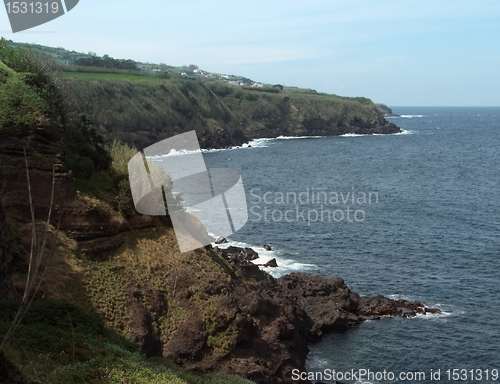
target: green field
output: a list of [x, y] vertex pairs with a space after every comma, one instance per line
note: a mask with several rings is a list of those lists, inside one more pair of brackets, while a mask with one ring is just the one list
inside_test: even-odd
[[114, 73], [104, 72], [76, 72], [70, 71], [72, 72], [63, 72], [64, 77], [81, 78], [100, 78], [112, 80], [117, 79], [125, 79], [131, 81], [147, 80], [159, 82], [165, 81], [167, 79], [161, 78], [148, 76], [129, 74]]

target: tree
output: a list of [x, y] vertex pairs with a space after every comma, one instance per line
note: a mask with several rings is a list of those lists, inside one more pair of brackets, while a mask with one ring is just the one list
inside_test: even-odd
[[279, 84], [277, 84], [272, 87], [274, 88], [278, 88], [280, 91], [281, 93], [283, 90], [283, 85]]

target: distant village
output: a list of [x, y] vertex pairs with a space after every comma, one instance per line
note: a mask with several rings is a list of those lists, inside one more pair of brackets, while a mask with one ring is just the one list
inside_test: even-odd
[[201, 69], [195, 65], [182, 66], [178, 67], [165, 64], [146, 63], [138, 62], [133, 60], [115, 59], [106, 54], [101, 57], [94, 52], [82, 53], [74, 51], [70, 51], [60, 47], [56, 48], [35, 44], [17, 43], [8, 39], [8, 44], [15, 47], [24, 47], [28, 46], [48, 56], [57, 63], [63, 66], [92, 67], [100, 67], [109, 70], [128, 70], [134, 71], [138, 70], [145, 75], [150, 75], [161, 76], [162, 74], [171, 75], [178, 75], [192, 78], [220, 80], [232, 85], [258, 88], [267, 87], [271, 87], [272, 85], [254, 81], [246, 77], [209, 72]]
[[271, 85], [259, 82], [256, 82], [244, 77], [210, 72], [203, 70], [194, 65], [179, 67], [175, 67], [164, 64], [158, 64], [160, 65], [138, 63], [137, 67], [142, 71], [147, 72], [151, 72], [154, 74], [159, 74], [163, 73], [176, 74], [183, 76], [197, 78], [195, 77], [200, 77], [208, 79], [219, 80], [223, 81], [231, 85], [252, 87], [259, 88]]

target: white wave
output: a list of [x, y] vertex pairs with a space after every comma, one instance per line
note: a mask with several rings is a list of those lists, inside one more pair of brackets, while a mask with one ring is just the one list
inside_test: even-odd
[[407, 118], [421, 118], [425, 116], [423, 115], [413, 115], [409, 114], [411, 115], [401, 115], [398, 117]]
[[280, 140], [301, 139], [318, 138], [322, 138], [325, 136], [284, 136], [283, 135], [273, 138], [262, 138], [254, 139], [247, 144], [243, 144], [242, 146], [243, 148], [254, 147], [267, 147], [271, 144], [273, 144], [272, 141]]
[[160, 155], [149, 156], [146, 158], [150, 158], [154, 161], [161, 161], [161, 158], [165, 157], [182, 156], [192, 154], [200, 153], [203, 151], [199, 150], [180, 150], [178, 151], [174, 149], [171, 149], [169, 153]]
[[[362, 134], [348, 133], [346, 134], [341, 135], [338, 137], [358, 137], [377, 136], [386, 136], [389, 134], [381, 134], [377, 133], [369, 134]], [[394, 133], [388, 135], [404, 135], [411, 134], [415, 133], [415, 131], [407, 130], [402, 130], [402, 132]]]
[[256, 147], [267, 147], [268, 141], [275, 140], [271, 138], [265, 138], [261, 139], [256, 139], [251, 141], [240, 146], [235, 146], [227, 148], [212, 149], [190, 150], [182, 150], [178, 151], [173, 149], [167, 154], [163, 155], [147, 156], [154, 161], [161, 161], [162, 157], [181, 156], [190, 154], [201, 153], [210, 153], [224, 151], [234, 150], [243, 148]]
[[257, 147], [268, 147], [270, 141], [274, 139], [272, 138], [261, 138], [257, 139], [254, 139], [247, 144], [245, 144], [242, 146], [247, 148], [250, 147], [254, 148]]
[[235, 146], [227, 148], [211, 149], [202, 149], [201, 152], [204, 153], [209, 153], [225, 151], [233, 150], [238, 149], [245, 148], [243, 147], [248, 146], [248, 144], [244, 144], [241, 146]]
[[402, 132], [392, 134], [395, 135], [407, 135], [416, 133], [416, 131], [408, 130], [402, 130]]
[[[262, 138], [254, 139], [251, 141], [240, 146], [235, 146], [227, 148], [192, 150], [182, 150], [178, 151], [173, 148], [168, 154], [149, 156], [146, 157], [154, 161], [161, 161], [162, 157], [181, 156], [198, 153], [211, 153], [246, 148], [266, 148], [273, 144], [272, 141], [279, 140], [302, 139], [315, 139], [324, 138], [328, 136], [284, 136], [282, 135], [275, 138]], [[354, 137], [372, 136], [384, 135], [382, 134], [361, 134], [347, 133], [338, 137]], [[394, 134], [412, 134], [414, 131], [402, 131], [404, 132]], [[416, 116], [423, 117], [420, 115], [414, 115]], [[411, 115], [403, 115], [407, 117]]]
[[287, 139], [285, 140], [292, 139], [298, 139], [315, 138], [322, 138], [325, 136], [284, 136], [282, 135], [275, 138], [276, 139]]
[[463, 315], [466, 313], [464, 309], [453, 306], [441, 303], [435, 303], [423, 302], [423, 301], [407, 295], [392, 294], [386, 297], [396, 300], [419, 301], [427, 308], [437, 308], [442, 312], [438, 313], [417, 314], [414, 318], [425, 319], [440, 319], [452, 316], [454, 317]]
[[328, 359], [322, 358], [316, 357], [318, 358], [314, 358], [310, 359], [311, 361], [309, 364], [315, 367], [320, 368], [328, 368], [331, 363]]
[[[243, 248], [252, 248], [258, 253], [259, 257], [252, 262], [255, 264], [264, 264], [275, 258], [278, 265], [276, 268], [267, 268], [260, 265], [260, 269], [272, 275], [273, 277], [278, 278], [284, 275], [294, 272], [313, 272], [318, 273], [319, 269], [317, 265], [297, 262], [296, 260], [286, 257], [278, 250], [273, 247], [273, 250], [269, 251], [265, 250], [262, 246], [251, 245], [244, 242], [232, 241], [228, 239], [228, 243], [222, 244], [218, 244], [212, 243], [212, 246], [217, 246], [223, 249], [233, 246]], [[209, 235], [215, 238], [220, 237], [210, 232]]]
[[447, 311], [442, 310], [440, 311], [442, 312], [438, 313], [416, 314], [415, 318], [431, 320], [434, 319], [439, 319], [446, 318], [452, 316], [460, 316], [465, 314], [465, 311], [461, 310], [457, 311]]
[[358, 137], [369, 136], [371, 135], [363, 134], [347, 133], [348, 134], [340, 135], [340, 137]]

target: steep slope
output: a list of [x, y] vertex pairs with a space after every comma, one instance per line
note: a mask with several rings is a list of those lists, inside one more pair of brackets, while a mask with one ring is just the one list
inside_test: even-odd
[[[7, 183], [4, 220], [0, 209], [0, 287], [7, 287], [18, 298], [23, 295], [32, 230], [28, 184], [24, 167], [27, 161], [36, 219], [45, 219], [50, 207], [52, 185], [54, 189], [53, 220], [47, 225], [38, 221], [34, 227], [40, 239], [46, 229], [51, 246], [41, 267], [45, 272], [37, 280], [40, 284], [34, 309], [6, 354], [27, 377], [32, 370], [31, 355], [44, 379], [79, 383], [94, 382], [134, 382], [139, 372], [143, 381], [168, 377], [177, 383], [198, 382], [197, 377], [183, 380], [167, 371], [163, 359], [153, 366], [141, 355], [132, 356], [120, 347], [126, 338], [148, 355], [169, 359], [191, 371], [220, 372], [239, 375], [262, 384], [290, 383], [293, 368], [304, 372], [308, 341], [320, 338], [324, 332], [356, 326], [367, 317], [415, 315], [426, 311], [420, 303], [361, 297], [350, 291], [341, 278], [293, 274], [276, 280], [238, 253], [229, 256], [223, 251], [208, 247], [181, 254], [169, 218], [160, 219], [121, 211], [116, 194], [124, 175], [111, 172], [103, 148], [87, 118], [63, 114], [53, 81], [30, 71], [19, 72], [3, 65], [4, 81], [0, 83], [0, 93], [6, 101], [0, 110], [0, 180]], [[231, 93], [217, 95], [202, 83], [181, 79], [155, 85], [120, 81], [100, 81], [80, 84], [80, 101], [93, 100], [87, 107], [96, 120], [111, 118], [119, 120], [99, 128], [111, 138], [116, 133], [144, 145], [160, 137], [190, 129], [198, 129], [206, 145], [230, 145], [239, 138], [285, 133], [297, 134], [308, 133], [337, 134], [347, 127], [367, 133], [383, 123], [369, 100], [326, 100], [323, 96], [295, 95], [283, 104], [283, 96], [280, 92], [241, 90], [243, 99], [262, 107], [250, 107]], [[0, 335], [4, 335], [9, 326], [18, 302], [1, 302]], [[70, 158], [89, 165], [87, 178], [75, 180], [69, 166]], [[201, 382], [244, 382], [227, 376], [201, 376]], [[147, 118], [158, 119], [159, 128], [148, 136]], [[91, 187], [92, 193], [76, 191], [77, 183]], [[142, 116], [131, 123], [121, 115], [126, 113]], [[8, 254], [5, 239], [10, 237], [15, 249]], [[109, 332], [121, 334], [121, 340], [108, 341]], [[120, 130], [117, 122], [140, 130]], [[170, 102], [161, 112], [162, 103], [152, 104], [156, 99]], [[12, 86], [23, 92], [4, 92]], [[346, 120], [336, 120], [340, 110]], [[176, 126], [165, 125], [171, 120], [178, 121]], [[34, 349], [22, 354], [24, 346]], [[1, 355], [0, 364], [8, 365]], [[100, 318], [108, 328], [106, 332]]]
[[75, 99], [81, 111], [90, 115], [102, 135], [109, 140], [120, 140], [141, 148], [167, 137], [192, 130], [196, 130], [200, 139], [210, 135], [210, 142], [205, 146], [219, 146], [240, 145], [245, 142], [245, 138], [233, 114], [219, 98], [199, 81], [174, 77], [159, 82], [145, 81], [112, 80], [88, 78], [70, 79], [75, 91]]
[[232, 86], [219, 81], [203, 82], [177, 76], [159, 81], [136, 81], [95, 78], [90, 73], [88, 78], [71, 78], [81, 112], [88, 114], [99, 128], [99, 133], [109, 140], [118, 139], [142, 148], [166, 137], [195, 129], [203, 148], [222, 148], [241, 144], [251, 139], [263, 137], [317, 135], [328, 136], [349, 133], [365, 134], [401, 132], [398, 127], [384, 119], [382, 114], [371, 100], [364, 98], [349, 98], [311, 92], [289, 91], [278, 88], [267, 88], [255, 89]]
[[400, 132], [399, 128], [385, 120], [375, 104], [369, 99], [360, 97], [356, 98], [341, 97], [336, 95], [320, 94], [312, 90], [287, 90], [277, 86], [270, 88], [261, 88], [235, 87], [219, 82], [210, 82], [206, 85], [227, 105], [241, 125], [244, 133], [251, 138], [286, 136], [305, 136], [309, 135], [328, 136], [342, 135], [348, 133], [362, 134], [381, 133], [393, 133]]

